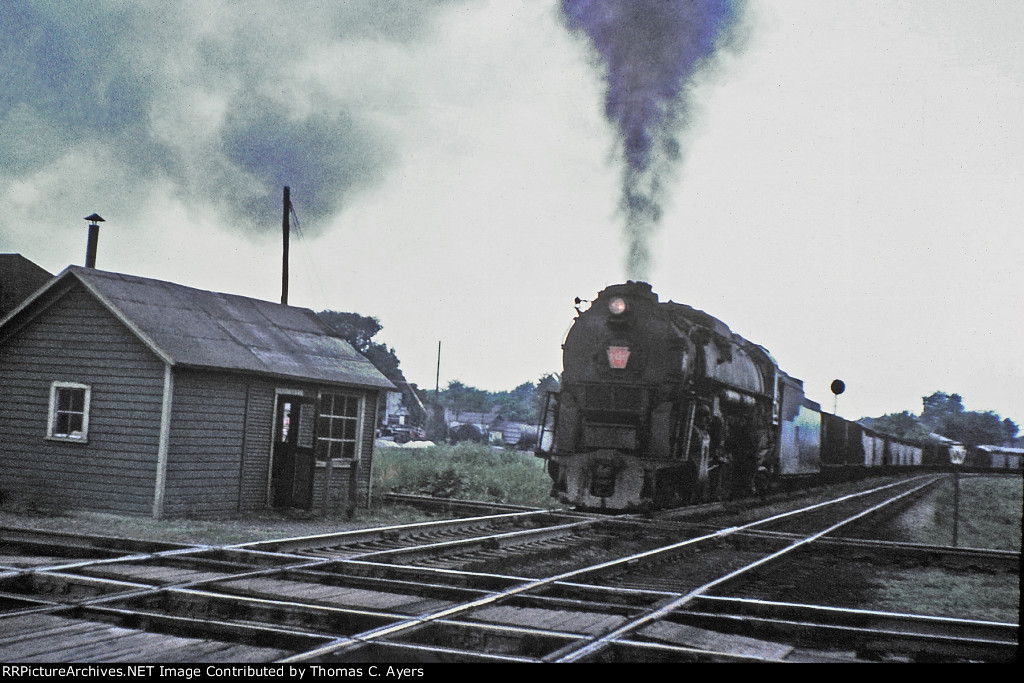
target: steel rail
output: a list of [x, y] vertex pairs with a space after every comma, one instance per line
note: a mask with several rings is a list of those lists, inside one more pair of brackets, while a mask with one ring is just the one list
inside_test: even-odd
[[[934, 484], [935, 480], [931, 479], [911, 489], [870, 507], [827, 528], [793, 543], [788, 546], [707, 583], [652, 611], [602, 636], [596, 637], [561, 655], [556, 661], [562, 663], [569, 663], [578, 661], [597, 652], [616, 640], [620, 639], [642, 627], [666, 616], [712, 589], [724, 584], [754, 569], [770, 562], [852, 523], [926, 487]], [[761, 525], [781, 516], [775, 516], [759, 522], [741, 527], [734, 528], [732, 532]], [[857, 496], [846, 496], [830, 503], [835, 503]], [[816, 509], [822, 505], [815, 505], [805, 510]], [[786, 518], [792, 513], [785, 513]]]
[[686, 620], [704, 623], [708, 621], [731, 622], [748, 627], [753, 624], [799, 633], [802, 641], [815, 637], [833, 643], [838, 639], [850, 646], [860, 643], [884, 643], [887, 651], [894, 652], [902, 651], [917, 652], [930, 649], [943, 652], [954, 650], [964, 657], [1012, 658], [1019, 645], [1017, 638], [987, 637], [981, 634], [958, 634], [934, 630], [929, 632], [910, 630], [904, 628], [827, 623], [743, 615], [727, 615], [686, 611]]
[[[509, 597], [526, 593], [536, 588], [551, 585], [570, 589], [577, 587], [593, 590], [604, 590], [611, 594], [626, 592], [633, 594], [672, 596], [677, 600], [687, 597], [677, 593], [658, 591], [643, 591], [576, 584], [563, 579], [574, 578], [615, 566], [637, 562], [703, 540], [725, 536], [816, 509], [897, 486], [899, 482], [781, 514], [741, 526], [717, 531], [697, 538], [592, 566], [575, 570], [544, 579], [528, 579], [521, 577], [501, 577], [506, 580], [520, 582], [519, 586], [508, 589], [489, 592], [476, 600], [428, 615], [410, 618], [403, 616], [370, 612], [386, 618], [396, 617], [405, 621], [340, 639], [335, 639], [321, 647], [295, 655], [284, 661], [301, 661], [312, 654], [328, 649], [339, 653], [350, 642], [353, 646], [376, 645], [390, 649], [394, 647], [431, 650], [429, 647], [390, 642], [379, 640], [387, 635], [430, 622], [442, 624], [466, 624], [471, 627], [481, 627], [478, 623], [454, 621], [446, 617]], [[155, 553], [136, 554], [120, 558], [103, 558], [63, 564], [58, 566], [77, 569], [85, 567], [118, 562], [160, 559], [164, 557], [181, 557], [185, 559], [204, 560], [193, 556], [206, 552], [229, 551], [244, 551], [286, 561], [285, 565], [258, 569], [254, 571], [168, 585], [159, 585], [132, 592], [112, 594], [84, 602], [80, 601], [73, 606], [94, 605], [98, 606], [109, 601], [121, 601], [157, 594], [196, 589], [201, 586], [233, 581], [237, 579], [311, 570], [315, 571], [328, 566], [365, 565], [385, 568], [391, 566], [405, 570], [410, 568], [382, 563], [361, 561], [377, 556], [401, 555], [405, 552], [415, 552], [415, 548], [367, 552], [348, 559], [338, 559], [328, 558], [310, 561], [292, 554], [265, 551], [259, 548], [275, 541], [223, 546], [193, 546]], [[305, 537], [284, 540], [309, 541], [367, 532], [379, 534], [380, 529]], [[414, 571], [427, 572], [441, 576], [446, 572], [454, 576], [474, 575], [496, 577], [500, 575], [470, 573], [426, 568], [419, 568]], [[49, 573], [57, 566], [43, 568], [37, 567], [13, 572], [8, 575], [39, 573]], [[524, 532], [510, 532], [493, 536], [513, 537], [521, 533], [546, 533], [548, 529], [531, 529]], [[881, 507], [916, 491], [918, 487], [877, 506]], [[423, 547], [444, 547], [454, 542], [425, 543]], [[634, 642], [623, 638], [619, 638], [614, 642], [619, 645], [630, 646]], [[587, 520], [563, 526], [589, 525], [599, 520]], [[288, 601], [265, 601], [272, 606], [286, 605]], [[319, 606], [304, 603], [293, 603], [307, 609]], [[837, 525], [841, 526], [860, 517], [858, 515]], [[467, 542], [472, 544], [473, 539], [462, 539], [453, 543]], [[218, 593], [209, 593], [223, 598], [232, 596]], [[623, 522], [628, 521], [621, 517], [610, 521]], [[408, 528], [415, 525], [401, 525], [393, 528]], [[230, 565], [234, 563], [217, 560], [216, 562]], [[12, 594], [12, 598], [25, 599], [17, 594]], [[764, 534], [778, 534], [781, 532], [757, 532]], [[55, 608], [42, 607], [47, 612]], [[480, 589], [472, 589], [476, 592], [486, 592]], [[287, 560], [299, 560], [293, 564]], [[800, 545], [810, 540], [805, 539]], [[709, 595], [701, 598], [710, 599]], [[444, 523], [427, 523], [433, 525]]]
[[[402, 619], [404, 615], [376, 611], [372, 612], [326, 607], [308, 603], [271, 600], [249, 597], [240, 598], [220, 593], [197, 591], [179, 591], [175, 589], [163, 589], [169, 598], [174, 599], [176, 594], [193, 594], [220, 601], [234, 601], [247, 604], [260, 604], [268, 610], [279, 610], [291, 607], [304, 612], [326, 612], [338, 614], [354, 614], [359, 613], [377, 618], [392, 619]], [[659, 645], [655, 646], [662, 650], [697, 659], [718, 661], [724, 658], [730, 661], [773, 661], [768, 659], [702, 650], [672, 645]], [[439, 620], [438, 625], [472, 628], [482, 628], [514, 634], [527, 631], [540, 635], [578, 638], [579, 635], [541, 629], [526, 629], [479, 624], [470, 622]], [[163, 619], [163, 614], [139, 609], [131, 610], [115, 608], [99, 608], [100, 612], [120, 615], [127, 619], [133, 614], [158, 622], [177, 623], [172, 619]], [[449, 648], [444, 648], [445, 654], [461, 657], [463, 661], [469, 658], [484, 661], [503, 661], [503, 655], [483, 655], [469, 651]], [[380, 642], [375, 644], [397, 652], [431, 651], [432, 647], [393, 643]], [[811, 610], [861, 614], [871, 614], [881, 616], [894, 616], [889, 614], [862, 610], [845, 610], [838, 608], [820, 608], [796, 605]], [[919, 617], [915, 615], [894, 615], [908, 619], [920, 619], [926, 621], [950, 621], [960, 623], [979, 623], [966, 620], [951, 620], [934, 617]], [[602, 590], [612, 593], [621, 593], [624, 589], [592, 586], [584, 584], [562, 584], [568, 586], [575, 586], [588, 590]], [[633, 648], [641, 648], [650, 649], [651, 644], [628, 640], [618, 640], [617, 645]], [[701, 600], [730, 600], [738, 603], [753, 604], [769, 604], [764, 601], [759, 601], [703, 596]], [[976, 639], [967, 641], [950, 639], [949, 643], [965, 642], [973, 653], [986, 644]], [[804, 621], [791, 623], [806, 628], [820, 627], [823, 631], [830, 626]], [[886, 633], [877, 629], [861, 629], [859, 632], [871, 637], [877, 637]], [[691, 613], [686, 616], [706, 616], [713, 618], [728, 619], [731, 615]], [[304, 635], [316, 637], [326, 641], [332, 637], [321, 632], [313, 633], [306, 631]], [[463, 575], [463, 573], [440, 570], [417, 570], [434, 574], [446, 574]], [[1006, 643], [992, 641], [987, 644], [989, 648], [1006, 648]], [[785, 624], [783, 620], [757, 619], [767, 624]], [[515, 658], [516, 661], [539, 661], [531, 658]], [[773, 603], [782, 608], [793, 606], [786, 603]], [[904, 632], [890, 632], [893, 637], [899, 637]], [[226, 627], [222, 627], [214, 630], [214, 637]], [[178, 623], [188, 623], [180, 617], [175, 617]], [[928, 636], [910, 634], [910, 638], [919, 638]], [[395, 565], [396, 569], [410, 570], [406, 567]], [[635, 593], [639, 591], [626, 590], [627, 593]], [[121, 600], [124, 595], [115, 596]], [[225, 577], [229, 580], [233, 577]]]
[[207, 546], [199, 544], [141, 540], [119, 537], [71, 533], [57, 530], [41, 531], [33, 528], [2, 526], [0, 530], [0, 537], [5, 543], [24, 544], [36, 543], [47, 546], [54, 546], [54, 538], [63, 539], [59, 547], [72, 549], [128, 552], [159, 552], [169, 550], [202, 548]]
[[381, 498], [396, 503], [406, 503], [412, 505], [435, 509], [452, 510], [459, 508], [473, 510], [501, 510], [513, 512], [525, 512], [543, 510], [550, 512], [571, 512], [557, 508], [541, 508], [514, 504], [467, 500], [463, 499], [440, 498], [426, 495], [388, 492], [382, 495]]
[[[221, 565], [232, 565], [243, 569], [252, 564], [230, 563], [220, 560], [211, 560], [196, 556], [208, 552], [244, 550], [256, 554], [291, 561], [285, 564], [246, 571], [236, 572], [219, 566], [214, 569], [225, 571], [224, 575], [172, 584], [144, 584], [150, 588], [95, 599], [99, 601], [134, 598], [153, 591], [196, 587], [249, 578], [257, 578], [322, 567], [342, 562], [360, 561], [447, 550], [456, 547], [480, 546], [489, 543], [501, 544], [520, 537], [560, 535], [577, 528], [583, 528], [601, 523], [600, 519], [577, 521], [555, 527], [544, 527], [451, 541], [435, 542], [399, 549], [359, 553], [347, 558], [305, 558], [299, 555], [252, 550], [253, 546], [260, 546], [266, 543], [231, 545], [219, 547], [199, 546], [110, 558], [97, 558], [41, 567], [37, 566], [0, 574], [0, 580], [20, 575], [79, 571], [112, 565], [151, 561], [169, 558], [180, 558]], [[401, 525], [406, 529], [418, 525]], [[300, 539], [324, 538], [320, 536]], [[518, 515], [501, 515], [506, 518]]]
[[477, 547], [504, 547], [512, 545], [514, 541], [531, 542], [565, 537], [568, 533], [603, 524], [600, 519], [578, 521], [555, 526], [513, 531], [468, 538], [434, 542], [416, 546], [367, 552], [355, 555], [348, 559], [365, 561], [375, 558], [383, 559], [426, 554], [434, 554], [440, 551], [466, 549], [471, 550]]
[[[931, 615], [924, 615], [864, 609], [816, 605], [724, 596], [711, 596], [703, 595], [698, 600], [698, 604], [705, 601], [711, 606], [718, 606], [748, 608], [742, 614], [749, 614], [761, 611], [784, 611], [799, 614], [807, 613], [851, 621], [856, 620], [870, 620], [896, 624], [905, 623], [962, 631], [972, 631], [984, 638], [1000, 638], [1016, 640], [1019, 624], [993, 621]], [[710, 612], [711, 616], [718, 612]], [[737, 614], [734, 610], [730, 615]]]
[[726, 663], [769, 663], [783, 661], [779, 659], [747, 654], [740, 654], [657, 642], [626, 640], [616, 641], [615, 646], [630, 650], [641, 652], [650, 660], [650, 655], [670, 656], [673, 663], [677, 663], [681, 661]]
[[[930, 560], [947, 561], [956, 564], [983, 563], [987, 567], [1003, 569], [1020, 572], [1021, 551], [996, 549], [934, 545], [928, 544], [845, 537], [819, 539], [821, 544], [843, 550], [853, 550], [871, 553], [887, 553], [909, 558], [924, 556]], [[745, 538], [779, 542], [799, 538], [797, 533], [763, 530], [744, 531], [739, 536]]]
[[[341, 638], [331, 644], [282, 660], [288, 662], [299, 662], [332, 655], [441, 619], [447, 618], [560, 582], [598, 572], [613, 567], [638, 563], [645, 559], [673, 552], [696, 543], [722, 538], [740, 531], [833, 505], [902, 485], [907, 482], [895, 482], [883, 486], [847, 495], [834, 500], [819, 503], [803, 508], [778, 514], [740, 526], [727, 528], [666, 546], [586, 567], [568, 571], [551, 577], [532, 580], [473, 601], [425, 615], [410, 618], [401, 622], [377, 628], [358, 634]], [[919, 486], [931, 485], [938, 478], [926, 478], [927, 482]], [[918, 486], [902, 495], [917, 491]]]
[[454, 527], [470, 527], [474, 525], [482, 525], [553, 514], [546, 510], [533, 510], [528, 511], [464, 518], [412, 523], [330, 533], [220, 546], [224, 549], [257, 550], [269, 549], [273, 551], [333, 547], [341, 545], [383, 540], [392, 540], [401, 536], [446, 529]]
[[184, 548], [148, 553], [138, 553], [107, 558], [96, 558], [45, 566], [37, 566], [18, 568], [0, 573], [0, 580], [28, 574], [62, 572], [95, 566], [131, 562], [140, 562], [158, 559], [182, 556], [186, 557], [194, 554], [213, 551], [218, 549], [214, 546], [196, 546], [189, 548]]

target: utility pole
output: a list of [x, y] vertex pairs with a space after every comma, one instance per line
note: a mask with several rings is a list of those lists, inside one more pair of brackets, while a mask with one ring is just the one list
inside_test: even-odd
[[438, 343], [437, 362], [437, 368], [435, 381], [435, 385], [434, 430], [438, 433], [432, 436], [436, 441], [439, 435], [443, 438], [447, 439], [447, 421], [440, 403], [439, 390], [440, 357], [441, 355], [441, 342], [440, 339]]
[[284, 186], [283, 195], [283, 217], [282, 221], [283, 241], [282, 289], [281, 300], [282, 305], [288, 305], [289, 265], [289, 245], [290, 227], [289, 223], [290, 203], [290, 186]]
[[439, 396], [439, 377], [440, 365], [441, 345], [441, 341], [439, 340], [438, 344], [437, 363], [437, 367], [435, 385], [435, 400], [437, 400]]

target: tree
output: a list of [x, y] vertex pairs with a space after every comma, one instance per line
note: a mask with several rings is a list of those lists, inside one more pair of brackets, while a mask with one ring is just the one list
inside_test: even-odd
[[513, 390], [491, 394], [491, 404], [499, 408], [499, 414], [505, 420], [535, 425], [539, 422], [544, 405], [546, 395], [549, 391], [558, 392], [560, 385], [558, 374], [550, 373], [541, 377], [537, 383], [527, 382], [518, 386]]
[[492, 404], [499, 408], [499, 414], [501, 418], [514, 422], [530, 422], [534, 419], [533, 398], [536, 387], [532, 382], [525, 382], [511, 391], [499, 392], [492, 395]]
[[869, 428], [878, 432], [905, 439], [924, 441], [932, 440], [929, 430], [920, 422], [919, 418], [907, 411], [900, 413], [887, 414], [877, 418], [861, 418], [860, 423]]
[[927, 422], [932, 421], [941, 421], [948, 416], [964, 412], [964, 407], [962, 403], [962, 397], [958, 394], [947, 394], [943, 392], [936, 391], [931, 395], [923, 398], [923, 408], [921, 419]]
[[969, 445], [1000, 445], [1011, 442], [1018, 431], [1018, 426], [1010, 419], [1003, 419], [992, 411], [966, 411], [963, 405], [961, 395], [936, 391], [931, 395], [923, 398], [923, 409], [920, 422], [930, 431]]
[[456, 412], [456, 420], [461, 412], [474, 412], [485, 413], [490, 410], [489, 392], [468, 386], [454, 379], [441, 394], [442, 403]]
[[383, 328], [375, 317], [365, 316], [355, 313], [326, 310], [316, 313], [318, 317], [336, 334], [350, 343], [359, 353], [365, 353], [372, 343], [371, 339]]
[[457, 380], [449, 381], [448, 388], [440, 390], [440, 396], [436, 398], [434, 390], [425, 390], [423, 394], [424, 402], [430, 404], [439, 399], [441, 403], [456, 413], [471, 412], [487, 413], [497, 407], [497, 416], [506, 421], [536, 425], [539, 421], [546, 394], [550, 391], [558, 391], [560, 384], [559, 376], [555, 373], [550, 373], [541, 377], [538, 383], [526, 382], [509, 391], [490, 392], [469, 386]]
[[965, 411], [961, 395], [936, 391], [932, 395], [924, 397], [922, 415], [918, 417], [908, 412], [888, 414], [878, 418], [863, 418], [859, 421], [868, 428], [897, 437], [919, 440], [928, 440], [935, 434], [969, 445], [1005, 445], [1011, 443], [1020, 429], [1011, 419], [1003, 419], [994, 412]]
[[991, 411], [983, 412], [972, 411], [952, 414], [945, 417], [939, 426], [942, 435], [968, 445], [1002, 445], [1011, 441], [1018, 431], [1018, 426], [1008, 419], [1002, 421], [1000, 416]]
[[383, 344], [372, 341], [372, 337], [382, 329], [380, 322], [374, 317], [360, 315], [356, 313], [325, 310], [316, 314], [335, 334], [350, 343], [356, 350], [362, 354], [386, 377], [397, 385], [406, 381], [400, 367], [400, 362], [393, 349]]

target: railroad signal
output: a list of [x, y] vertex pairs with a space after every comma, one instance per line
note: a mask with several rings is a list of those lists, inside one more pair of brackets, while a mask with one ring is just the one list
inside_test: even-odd
[[966, 454], [966, 449], [958, 448], [955, 445], [950, 448], [949, 455], [950, 461], [953, 467], [953, 518], [952, 522], [953, 526], [952, 543], [953, 547], [958, 547], [959, 506], [960, 490], [960, 467], [964, 462]]
[[837, 415], [837, 408], [838, 396], [845, 391], [845, 383], [839, 379], [835, 379], [830, 386], [832, 393], [835, 395], [833, 415]]

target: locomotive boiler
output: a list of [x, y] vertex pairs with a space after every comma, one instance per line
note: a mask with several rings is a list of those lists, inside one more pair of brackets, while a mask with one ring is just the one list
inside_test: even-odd
[[912, 469], [949, 470], [951, 462], [968, 462], [974, 470], [1020, 471], [1020, 450], [988, 446], [969, 448], [945, 438], [920, 442], [883, 434], [824, 411], [804, 394], [803, 383], [782, 371], [764, 348], [736, 335], [720, 320], [684, 304], [661, 302], [648, 283], [630, 282], [605, 288], [587, 310], [581, 310], [564, 341], [562, 385], [558, 393], [550, 394], [544, 409], [537, 455], [546, 459], [554, 497], [565, 503], [592, 510], [623, 511], [662, 508], [766, 492], [775, 483], [812, 480], [824, 482]]
[[783, 374], [765, 349], [731, 332], [723, 322], [697, 309], [673, 302], [661, 302], [648, 283], [629, 282], [604, 288], [586, 311], [581, 311], [564, 340], [562, 386], [545, 409], [546, 436], [537, 455], [546, 459], [553, 484], [552, 495], [567, 503], [590, 509], [627, 510], [668, 507], [764, 490], [779, 471], [780, 441], [797, 437], [796, 423], [804, 400], [801, 383]]

